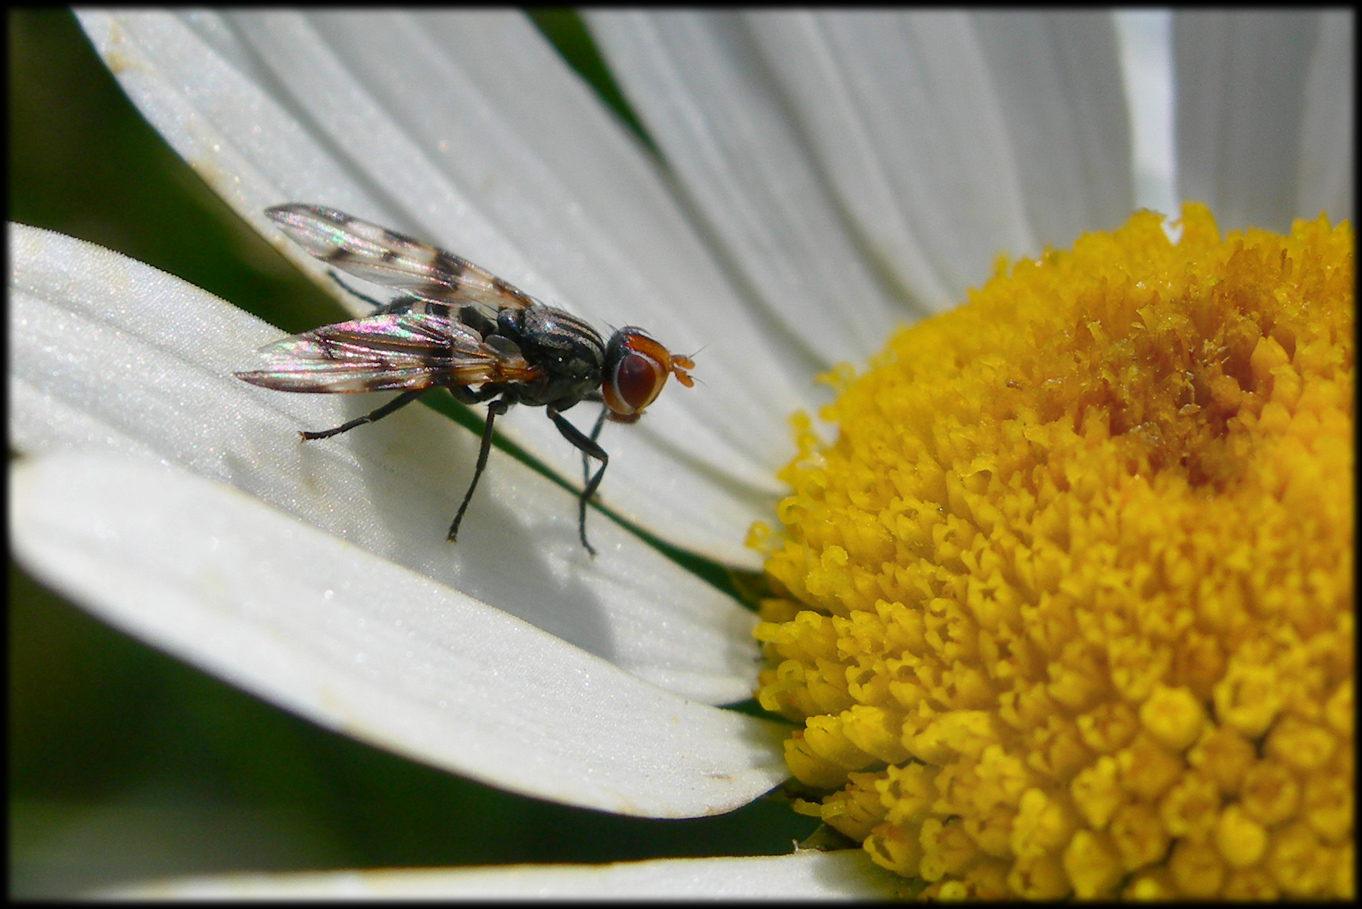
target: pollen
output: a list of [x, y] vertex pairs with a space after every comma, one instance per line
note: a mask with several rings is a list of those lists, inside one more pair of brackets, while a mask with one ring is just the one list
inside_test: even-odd
[[794, 421], [798, 455], [779, 475], [791, 490], [777, 508], [778, 527], [755, 531], [775, 596], [762, 603], [760, 704], [800, 725], [785, 749], [802, 810], [858, 842], [875, 862], [913, 880], [924, 897], [1133, 898], [1353, 898], [1354, 237], [1350, 225], [1299, 221], [1284, 235], [1252, 230], [1222, 236], [1204, 206], [1187, 205], [1173, 240], [1156, 213], [1140, 212], [1121, 228], [998, 270], [963, 306], [898, 333], [860, 376], [844, 366], [826, 378], [838, 395], [820, 414], [837, 432], [825, 445], [804, 415]]

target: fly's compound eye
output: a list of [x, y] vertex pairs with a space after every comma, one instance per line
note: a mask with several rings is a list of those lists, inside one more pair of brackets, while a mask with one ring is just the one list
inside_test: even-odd
[[678, 382], [690, 388], [694, 381], [686, 371], [695, 365], [689, 357], [670, 354], [666, 348], [638, 328], [626, 327], [613, 334], [606, 351], [606, 376], [602, 388], [602, 396], [611, 413], [610, 418], [617, 422], [634, 422], [641, 414], [642, 410], [656, 398], [664, 386], [669, 375], [675, 375]]

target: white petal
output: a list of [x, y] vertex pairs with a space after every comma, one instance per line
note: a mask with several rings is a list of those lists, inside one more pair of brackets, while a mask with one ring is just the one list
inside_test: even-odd
[[122, 898], [231, 899], [271, 897], [298, 898], [514, 898], [518, 897], [640, 899], [808, 899], [813, 898], [885, 900], [904, 897], [905, 881], [876, 866], [861, 849], [832, 852], [805, 851], [783, 856], [655, 860], [604, 865], [500, 866], [492, 868], [360, 871], [310, 874], [216, 876], [104, 890], [98, 895]]
[[616, 813], [668, 817], [698, 816], [738, 808], [784, 779], [780, 725], [687, 701], [646, 683], [533, 627], [266, 507], [253, 497], [175, 468], [90, 450], [20, 460], [11, 472], [10, 528], [18, 559], [55, 587], [120, 627], [237, 685], [335, 730], [503, 789]]
[[794, 343], [785, 356], [808, 372], [827, 370], [840, 361], [862, 362], [867, 354], [881, 346], [891, 325], [913, 314], [877, 281], [809, 155], [776, 84], [759, 64], [760, 53], [740, 16], [710, 12], [624, 13], [609, 11], [591, 15], [592, 32], [634, 108], [693, 199], [724, 258], [732, 261], [758, 304]]
[[[1338, 17], [1303, 11], [1202, 11], [1174, 15], [1174, 41], [1179, 191], [1183, 198], [1207, 202], [1223, 230], [1251, 226], [1284, 231], [1295, 217], [1317, 217], [1320, 205], [1344, 208], [1328, 212], [1334, 220], [1351, 214], [1353, 156], [1350, 125], [1340, 122], [1326, 127], [1322, 121], [1354, 107], [1351, 75], [1351, 13], [1347, 18], [1346, 39], [1330, 34], [1341, 26]], [[1313, 171], [1329, 188], [1310, 189]], [[1321, 133], [1336, 128], [1341, 131], [1320, 143]], [[1346, 81], [1326, 86], [1326, 81], [1346, 77]], [[1309, 190], [1309, 198], [1297, 198], [1301, 189]]]
[[[741, 545], [750, 522], [767, 513], [779, 486], [771, 475], [790, 449], [783, 414], [812, 400], [808, 377], [777, 359], [765, 328], [749, 314], [700, 243], [653, 167], [522, 17], [507, 14], [333, 15], [262, 14], [169, 16], [161, 13], [82, 14], [82, 24], [135, 103], [186, 159], [249, 220], [259, 225], [261, 207], [286, 201], [322, 202], [452, 248], [547, 300], [611, 324], [642, 324], [676, 351], [703, 349], [697, 389], [667, 390], [641, 425], [610, 435], [612, 465], [601, 499], [623, 516], [673, 544], [725, 561], [754, 568], [758, 559]], [[506, 434], [569, 480], [580, 475], [575, 453], [546, 420], [507, 419]]]
[[1019, 171], [1028, 219], [1040, 244], [1068, 247], [1081, 232], [1116, 229], [1129, 217], [1133, 199], [1133, 160], [1131, 134], [1114, 19], [1107, 11], [1020, 13], [1009, 11], [971, 14], [1010, 138], [1008, 149]]
[[1318, 40], [1306, 84], [1297, 179], [1297, 209], [1302, 217], [1310, 218], [1320, 211], [1327, 212], [1332, 220], [1353, 220], [1356, 170], [1354, 128], [1356, 114], [1354, 46], [1356, 31], [1355, 10], [1324, 11], [1317, 20]]
[[300, 445], [297, 429], [333, 427], [378, 405], [382, 396], [290, 395], [249, 386], [230, 375], [248, 352], [279, 336], [273, 328], [174, 277], [96, 246], [46, 231], [10, 226], [10, 437], [12, 447], [27, 453], [79, 447], [134, 454], [180, 465], [208, 478], [227, 482], [370, 552], [502, 609], [655, 683], [693, 698], [718, 703], [748, 698], [754, 679], [753, 615], [596, 512], [589, 515], [589, 532], [601, 555], [591, 560], [577, 541], [576, 497], [511, 458], [494, 452], [455, 547], [443, 539], [476, 462], [477, 437], [423, 406], [414, 406], [352, 434]]
[[1121, 47], [1122, 63], [1129, 103], [1135, 175], [1135, 206], [1175, 216], [1179, 209], [1174, 180], [1176, 158], [1174, 134], [1171, 10], [1141, 9], [1118, 11], [1115, 16]]
[[749, 64], [780, 84], [780, 93], [821, 173], [825, 175], [877, 267], [890, 271], [920, 305], [940, 310], [962, 300], [967, 287], [981, 284], [998, 252], [1036, 253], [1043, 242], [1067, 242], [1094, 222], [1116, 224], [1129, 210], [1130, 152], [1112, 29], [1106, 16], [933, 13], [802, 13], [752, 13], [745, 21], [761, 54]]

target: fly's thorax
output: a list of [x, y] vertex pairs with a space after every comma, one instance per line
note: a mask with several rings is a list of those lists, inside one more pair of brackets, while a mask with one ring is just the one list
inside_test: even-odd
[[551, 404], [564, 410], [600, 389], [606, 347], [599, 334], [587, 323], [567, 312], [542, 305], [536, 305], [520, 309], [505, 309], [497, 316], [497, 333], [514, 342], [527, 362], [543, 371], [543, 378], [521, 391], [521, 402], [529, 404]]
[[476, 331], [485, 338], [496, 331], [496, 320], [483, 307], [473, 304], [459, 306], [455, 312], [456, 317], [460, 322]]

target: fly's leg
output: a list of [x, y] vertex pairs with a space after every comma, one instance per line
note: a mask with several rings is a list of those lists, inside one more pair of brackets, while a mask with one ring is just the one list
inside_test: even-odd
[[423, 393], [426, 389], [413, 389], [404, 392], [371, 413], [347, 422], [335, 428], [323, 431], [300, 431], [300, 435], [303, 441], [326, 438], [346, 432], [359, 426], [374, 422], [392, 413], [415, 400]]
[[584, 458], [588, 456], [598, 459], [601, 463], [599, 468], [586, 484], [579, 498], [579, 533], [582, 544], [593, 558], [597, 553], [587, 540], [585, 526], [587, 503], [598, 487], [608, 464], [608, 454], [595, 442], [595, 435], [599, 432], [600, 420], [590, 437], [584, 434], [555, 409], [550, 406], [547, 410], [548, 415], [558, 429], [561, 435], [579, 450], [583, 452]]
[[480, 450], [473, 477], [447, 535], [447, 541], [455, 542], [460, 524], [479, 480], [486, 466], [492, 442], [494, 421], [496, 417], [506, 412], [512, 402], [503, 397], [489, 403], [481, 440]]
[[[598, 438], [609, 411], [603, 404], [601, 411], [596, 420], [589, 438], [591, 442], [595, 443]], [[589, 460], [590, 456], [584, 449], [582, 452], [583, 474], [583, 484], [584, 486], [589, 482], [590, 470]]]
[[334, 269], [328, 269], [328, 276], [344, 290], [353, 296], [363, 301], [368, 303], [378, 309], [388, 305], [388, 303], [367, 295], [359, 291], [341, 278], [338, 272]]
[[339, 273], [334, 269], [330, 269], [327, 274], [336, 284], [349, 294], [366, 303], [370, 304], [374, 308], [370, 315], [376, 315], [384, 313], [392, 313], [409, 312], [417, 298], [410, 296], [400, 296], [385, 301], [366, 294], [357, 289], [350, 283], [342, 279]]

